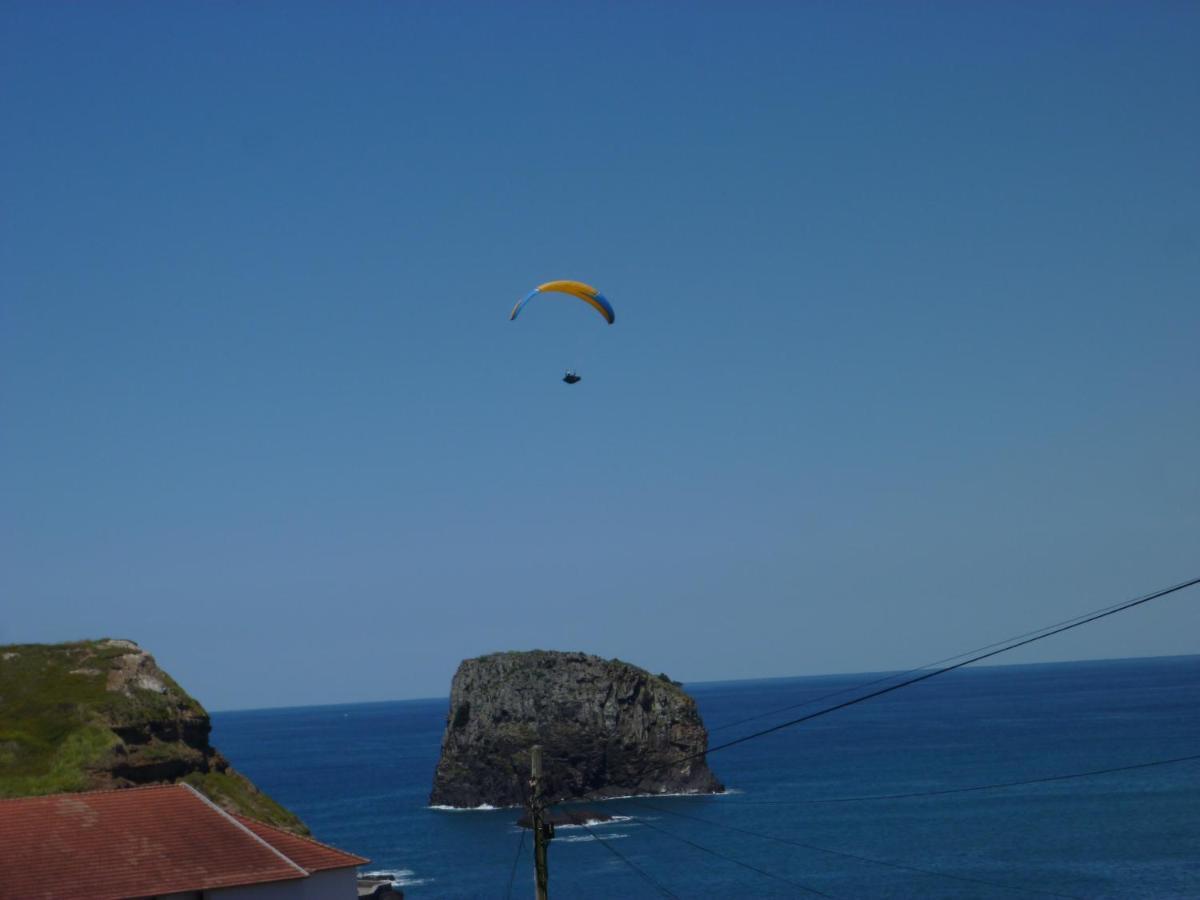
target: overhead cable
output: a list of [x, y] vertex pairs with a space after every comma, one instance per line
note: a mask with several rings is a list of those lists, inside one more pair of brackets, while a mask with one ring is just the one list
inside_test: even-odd
[[[713, 820], [674, 811], [639, 799], [629, 801], [640, 806], [673, 816], [704, 823], [754, 837], [868, 863], [957, 881], [980, 884], [1005, 890], [1079, 900], [1083, 898], [1025, 886], [1010, 885], [972, 877], [953, 874], [859, 855], [783, 838], [773, 834], [753, 831]], [[643, 817], [635, 817], [644, 824], [649, 824]]]
[[1096, 613], [1113, 610], [1129, 601], [1120, 601], [1102, 609], [1080, 614], [1071, 618], [1032, 630], [970, 650], [927, 663], [905, 671], [887, 673], [879, 677], [801, 701], [709, 728], [707, 732], [711, 734], [784, 712], [786, 712], [892, 680], [902, 678], [959, 659], [1071, 623]]
[[[902, 793], [820, 798], [804, 798], [789, 800], [736, 800], [736, 806], [755, 805], [799, 805], [906, 799], [958, 794], [1070, 780], [1169, 765], [1200, 760], [1200, 754], [1190, 755], [1083, 772], [1055, 775], [1016, 781], [1002, 782], [964, 787]], [[676, 796], [671, 799], [692, 802], [711, 802], [712, 795], [698, 796]]]
[[610, 842], [602, 840], [586, 823], [582, 823], [582, 827], [593, 837], [594, 842], [601, 845], [630, 868], [641, 878], [653, 887], [664, 896], [680, 900], [679, 897], [651, 876], [640, 867], [614, 847], [610, 846]]
[[661, 827], [641, 816], [631, 816], [644, 826], [713, 856], [772, 879], [777, 880], [816, 896], [834, 899], [828, 894], [794, 880], [758, 867], [729, 855], [705, 846]]
[[699, 751], [646, 770], [643, 775], [665, 768], [670, 768], [683, 762], [738, 745], [858, 704], [1012, 650], [1121, 612], [1125, 611], [1200, 583], [1200, 577], [1109, 607], [1085, 617], [983, 653], [976, 654], [960, 662], [924, 673], [897, 683], [729, 741], [703, 751]]
[[522, 854], [525, 837], [525, 830], [522, 826], [520, 829], [520, 836], [516, 853], [513, 860], [505, 896], [507, 900], [511, 900], [513, 888], [518, 862]]

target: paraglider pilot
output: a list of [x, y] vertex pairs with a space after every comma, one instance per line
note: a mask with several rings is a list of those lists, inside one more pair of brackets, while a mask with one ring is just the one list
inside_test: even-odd
[[[561, 293], [573, 296], [585, 302], [601, 315], [610, 326], [615, 322], [615, 313], [609, 301], [595, 288], [578, 281], [566, 280], [559, 280], [542, 284], [533, 290], [515, 304], [509, 316], [510, 321], [516, 319], [523, 308], [533, 297], [545, 293]], [[578, 383], [582, 378], [574, 370], [568, 369], [561, 380], [570, 385]]]

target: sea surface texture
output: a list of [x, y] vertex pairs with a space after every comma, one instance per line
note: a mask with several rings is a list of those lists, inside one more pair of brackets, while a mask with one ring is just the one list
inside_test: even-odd
[[[1200, 898], [1200, 759], [1077, 778], [952, 793], [931, 793], [1124, 767], [1200, 754], [1200, 656], [963, 669], [709, 755], [710, 767], [731, 789], [725, 796], [617, 800], [583, 806], [620, 817], [601, 826], [560, 828], [549, 850], [551, 896], [564, 898], [667, 897], [1001, 898], [1050, 896], [1130, 898]], [[531, 842], [515, 824], [518, 810], [446, 811], [426, 807], [447, 709], [446, 699], [215, 713], [213, 741], [254, 782], [304, 818], [317, 838], [372, 859], [366, 870], [393, 872], [409, 898], [533, 896]], [[878, 688], [838, 693], [881, 677], [869, 674], [691, 684], [714, 746]]]

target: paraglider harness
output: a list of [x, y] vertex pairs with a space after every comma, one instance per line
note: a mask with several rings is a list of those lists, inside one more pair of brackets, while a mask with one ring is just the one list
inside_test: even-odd
[[572, 370], [567, 370], [562, 380], [568, 384], [574, 384], [580, 381], [581, 377]]

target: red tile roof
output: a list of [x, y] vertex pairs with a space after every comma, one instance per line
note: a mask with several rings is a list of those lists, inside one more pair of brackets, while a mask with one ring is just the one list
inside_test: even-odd
[[[64, 896], [64, 890], [97, 899], [173, 893], [305, 878], [311, 871], [366, 863], [363, 859], [249, 820], [231, 816], [187, 785], [177, 784], [94, 792], [0, 800], [0, 900], [31, 900]], [[289, 853], [294, 848], [302, 859], [319, 865], [312, 869]]]
[[299, 836], [264, 823], [236, 814], [232, 814], [235, 819], [289, 858], [311, 872], [362, 865], [368, 863], [368, 859], [342, 851], [309, 838]]

